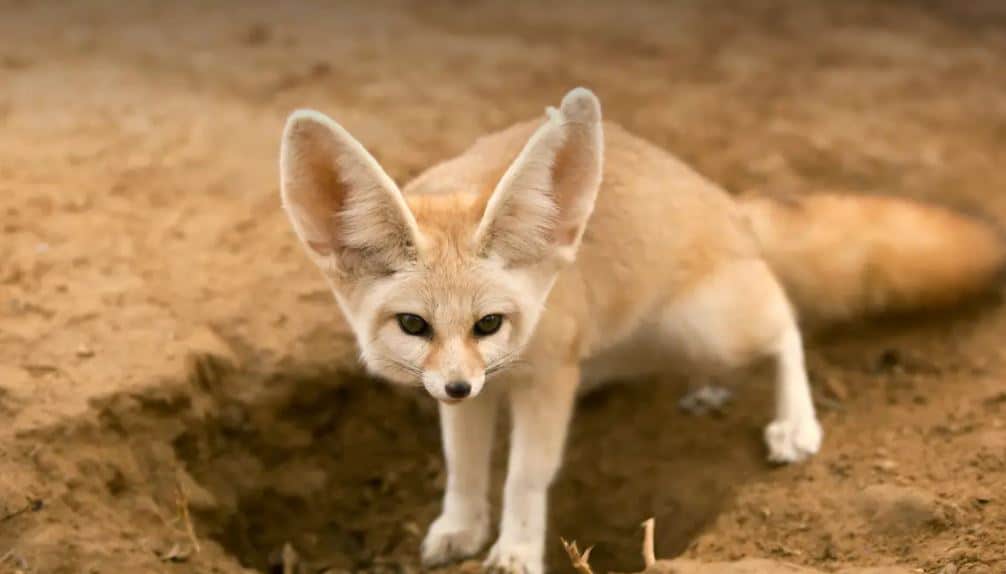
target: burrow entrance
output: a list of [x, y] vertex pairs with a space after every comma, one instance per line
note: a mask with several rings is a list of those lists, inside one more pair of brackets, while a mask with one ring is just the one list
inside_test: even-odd
[[[403, 572], [420, 570], [418, 547], [427, 526], [437, 516], [444, 479], [436, 409], [432, 400], [416, 391], [398, 390], [378, 381], [307, 367], [266, 374], [224, 369], [209, 363], [197, 369], [190, 382], [153, 388], [147, 395], [111, 398], [101, 406], [104, 427], [130, 439], [133, 450], [171, 451], [170, 463], [178, 466], [198, 537], [217, 541], [244, 565], [265, 572], [277, 571], [281, 549], [288, 545], [298, 553], [304, 572]], [[569, 567], [558, 540], [560, 536], [597, 546], [592, 561], [598, 572], [627, 567], [639, 562], [639, 524], [651, 515], [659, 521], [657, 546], [662, 556], [675, 556], [720, 511], [736, 484], [766, 471], [759, 439], [762, 408], [739, 405], [723, 417], [697, 418], [677, 412], [676, 402], [683, 387], [650, 382], [607, 387], [580, 400], [562, 474], [553, 489], [548, 544], [549, 569], [562, 572]], [[505, 432], [497, 443], [494, 467], [496, 504], [505, 466]], [[140, 456], [164, 467], [167, 456]], [[163, 477], [170, 469], [150, 467], [148, 473]]]

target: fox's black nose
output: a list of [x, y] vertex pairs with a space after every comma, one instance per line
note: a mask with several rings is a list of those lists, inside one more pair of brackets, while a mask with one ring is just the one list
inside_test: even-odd
[[458, 399], [466, 398], [471, 392], [471, 385], [466, 381], [451, 381], [445, 387], [446, 392], [451, 398]]

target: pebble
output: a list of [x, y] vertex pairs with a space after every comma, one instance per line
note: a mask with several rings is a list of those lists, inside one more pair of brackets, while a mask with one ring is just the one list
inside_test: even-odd
[[889, 459], [884, 459], [877, 461], [874, 465], [874, 467], [879, 470], [886, 471], [892, 471], [897, 468], [898, 464], [894, 461]]

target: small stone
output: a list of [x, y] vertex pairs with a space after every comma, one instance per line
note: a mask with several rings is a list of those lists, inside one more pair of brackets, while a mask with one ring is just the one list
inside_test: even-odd
[[875, 462], [874, 466], [876, 469], [884, 471], [891, 471], [897, 468], [898, 464], [894, 461], [889, 459], [885, 459]]
[[76, 350], [76, 355], [81, 358], [92, 358], [95, 354], [94, 350], [85, 343], [81, 343]]
[[187, 561], [192, 552], [190, 548], [182, 546], [178, 544], [173, 544], [168, 551], [159, 553], [159, 557], [162, 561], [167, 562], [179, 563]]

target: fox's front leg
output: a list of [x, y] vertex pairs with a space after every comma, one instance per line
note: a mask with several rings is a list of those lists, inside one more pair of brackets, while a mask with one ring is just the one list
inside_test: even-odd
[[510, 387], [510, 395], [513, 424], [508, 474], [505, 486], [499, 539], [492, 548], [485, 564], [490, 570], [512, 574], [538, 574], [543, 573], [548, 489], [561, 463], [562, 454], [579, 378], [579, 369], [575, 365], [549, 371], [548, 375]]
[[490, 460], [499, 394], [495, 389], [487, 388], [480, 395], [454, 405], [440, 404], [440, 413], [443, 444], [447, 469], [447, 481], [441, 514], [432, 524], [422, 544], [423, 565], [433, 566], [473, 555], [483, 548], [489, 537], [490, 512], [488, 498]]

